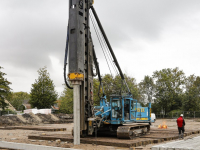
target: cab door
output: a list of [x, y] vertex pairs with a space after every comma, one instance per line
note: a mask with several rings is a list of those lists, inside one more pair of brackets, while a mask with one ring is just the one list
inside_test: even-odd
[[131, 106], [130, 104], [130, 120], [135, 121], [136, 121], [137, 107], [137, 100], [131, 99], [130, 102]]
[[124, 99], [124, 120], [130, 120], [131, 107], [130, 104], [130, 99]]

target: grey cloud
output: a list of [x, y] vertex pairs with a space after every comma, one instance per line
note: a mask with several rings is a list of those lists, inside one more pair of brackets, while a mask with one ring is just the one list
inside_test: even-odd
[[[49, 55], [54, 56], [59, 59], [62, 65], [64, 55], [68, 18], [68, 0], [0, 0], [0, 65], [5, 64], [4, 68], [6, 67], [13, 66], [20, 69], [26, 71], [27, 67], [31, 71], [37, 70], [45, 65], [50, 69], [51, 63]], [[186, 0], [128, 0], [124, 1], [120, 0], [94, 0], [94, 6], [101, 21], [107, 35], [114, 50], [117, 49], [122, 49], [124, 54], [126, 50], [125, 48], [128, 47], [128, 51], [135, 51], [139, 50], [142, 51], [144, 47], [140, 44], [136, 43], [141, 40], [150, 42], [153, 41], [158, 41], [162, 35], [166, 27], [170, 25], [173, 26], [177, 20], [181, 23], [185, 18], [189, 18], [195, 14], [200, 12], [200, 0], [194, 0], [190, 1]], [[99, 60], [102, 60], [103, 54], [100, 49], [97, 39], [92, 28], [92, 35], [96, 51], [97, 51]], [[100, 62], [101, 69], [103, 67]]]
[[[107, 29], [116, 33], [111, 37], [115, 36], [120, 31], [128, 35], [131, 35], [132, 37], [143, 38], [150, 40], [159, 38], [162, 30], [165, 28], [167, 22], [173, 21], [172, 18], [176, 19], [183, 18], [187, 15], [189, 15], [199, 11], [200, 5], [200, 1], [196, 0], [191, 1], [183, 0], [182, 1], [178, 0], [150, 0], [152, 1], [143, 0], [137, 1], [133, 0], [123, 1], [119, 0], [111, 1], [102, 0], [100, 1], [95, 1], [95, 5], [97, 10], [101, 15], [102, 21]], [[115, 40], [116, 43], [120, 43], [120, 39]]]
[[[67, 23], [68, 17], [68, 2], [63, 0], [61, 5], [61, 1], [58, 2], [53, 0], [49, 1], [31, 1], [22, 0], [18, 1], [8, 1], [3, 3], [4, 6], [1, 5], [3, 8], [4, 15], [0, 17], [3, 21], [0, 25], [0, 29], [1, 33], [0, 38], [1, 43], [0, 44], [1, 55], [0, 57], [1, 61], [6, 61], [13, 62], [14, 65], [20, 65], [24, 67], [41, 67], [50, 63], [48, 56], [53, 54], [61, 59], [63, 59], [64, 54]], [[7, 55], [9, 57], [3, 57]]]

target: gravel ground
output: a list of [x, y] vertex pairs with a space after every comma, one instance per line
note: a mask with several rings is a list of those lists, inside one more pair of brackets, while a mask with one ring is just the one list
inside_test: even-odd
[[[73, 148], [87, 150], [116, 150], [114, 149], [123, 150], [130, 150], [130, 148], [124, 148], [118, 147], [106, 146], [91, 144], [82, 144], [74, 146], [73, 143], [58, 141], [60, 140], [54, 141], [34, 140], [32, 140], [28, 139], [28, 135], [32, 135], [37, 134], [35, 135], [42, 134], [71, 134], [72, 126], [73, 128], [73, 123], [70, 123], [66, 124], [48, 124], [42, 125], [42, 124], [39, 126], [59, 127], [63, 128], [67, 128], [67, 130], [66, 131], [50, 132], [43, 131], [23, 130], [0, 130], [0, 140], [5, 141], [23, 143], [34, 144], [51, 146], [55, 146], [67, 148]], [[176, 119], [159, 119], [154, 123], [152, 124], [151, 128], [157, 128], [160, 123], [161, 125], [164, 121], [168, 126], [168, 129], [176, 129], [177, 127], [176, 123]], [[200, 129], [200, 119], [193, 120], [195, 119], [189, 120], [187, 119], [185, 120], [186, 124], [185, 129], [187, 132], [187, 129]], [[151, 147], [155, 145], [156, 144], [152, 144], [150, 145], [137, 147], [145, 150], [150, 150]], [[193, 138], [191, 137], [199, 136], [199, 134], [194, 134], [190, 136], [189, 136], [184, 139], [185, 140], [188, 138]]]

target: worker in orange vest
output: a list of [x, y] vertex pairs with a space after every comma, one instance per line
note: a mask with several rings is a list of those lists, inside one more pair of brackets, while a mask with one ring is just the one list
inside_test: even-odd
[[177, 123], [179, 134], [179, 139], [182, 138], [183, 140], [184, 137], [184, 133], [185, 129], [184, 131], [185, 122], [183, 118], [183, 114], [182, 113], [178, 119], [177, 118]]

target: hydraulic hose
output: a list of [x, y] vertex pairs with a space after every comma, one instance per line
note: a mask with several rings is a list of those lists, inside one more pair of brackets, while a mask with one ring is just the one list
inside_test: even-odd
[[66, 77], [66, 73], [67, 61], [68, 51], [69, 37], [69, 26], [68, 24], [67, 32], [67, 36], [66, 45], [65, 52], [64, 65], [64, 80], [66, 85], [69, 89], [73, 89], [74, 88], [70, 86], [67, 81]]

